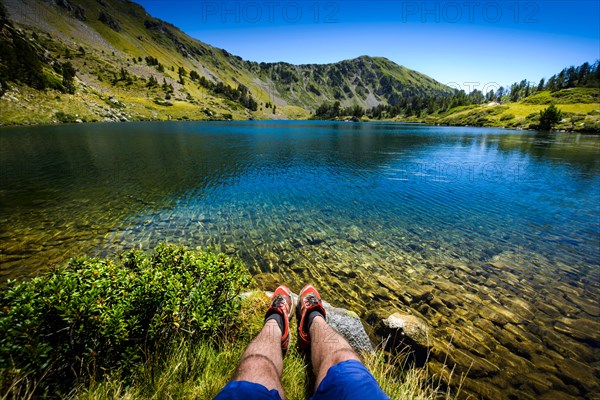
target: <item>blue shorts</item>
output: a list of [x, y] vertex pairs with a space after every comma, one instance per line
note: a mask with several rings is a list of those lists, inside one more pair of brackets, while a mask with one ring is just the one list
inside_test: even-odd
[[[376, 400], [389, 400], [389, 397], [382, 391], [374, 377], [363, 364], [355, 360], [349, 360], [337, 364], [329, 369], [326, 376], [320, 384], [311, 400], [361, 400], [365, 399]], [[232, 381], [224, 387], [214, 400], [281, 400], [281, 398], [276, 390], [269, 390], [262, 385], [245, 381]]]

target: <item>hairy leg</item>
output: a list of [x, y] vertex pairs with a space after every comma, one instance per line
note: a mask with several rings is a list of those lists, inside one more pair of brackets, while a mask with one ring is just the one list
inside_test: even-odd
[[283, 370], [283, 357], [281, 347], [281, 338], [282, 334], [277, 322], [273, 320], [269, 320], [265, 324], [258, 336], [252, 341], [244, 353], [242, 359], [233, 379], [235, 381], [247, 381], [260, 384], [271, 390], [276, 389], [282, 398], [284, 398], [284, 392], [281, 383], [281, 377]]
[[315, 317], [310, 326], [311, 348], [311, 356], [314, 372], [316, 379], [316, 386], [317, 388], [326, 375], [329, 368], [341, 362], [351, 360], [361, 361], [359, 357], [354, 351], [347, 341], [332, 328], [327, 323], [322, 316]]

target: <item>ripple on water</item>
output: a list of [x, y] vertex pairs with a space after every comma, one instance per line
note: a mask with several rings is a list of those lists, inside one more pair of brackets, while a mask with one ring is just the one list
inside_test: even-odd
[[[377, 309], [406, 311], [429, 322], [433, 339], [430, 369], [444, 377], [453, 366], [456, 375], [465, 374], [464, 389], [486, 398], [529, 398], [570, 395], [590, 397], [599, 390], [598, 325], [599, 266], [598, 191], [600, 180], [597, 165], [592, 161], [600, 154], [598, 140], [584, 139], [581, 146], [572, 150], [559, 144], [570, 138], [559, 136], [550, 148], [535, 149], [524, 134], [473, 129], [434, 128], [388, 124], [351, 126], [318, 123], [260, 124], [188, 124], [173, 133], [160, 124], [115, 125], [105, 132], [101, 125], [91, 126], [86, 134], [68, 126], [58, 133], [52, 129], [29, 143], [44, 143], [23, 150], [17, 135], [0, 135], [2, 169], [0, 199], [0, 261], [2, 278], [30, 275], [52, 263], [83, 253], [106, 256], [135, 247], [147, 250], [164, 241], [211, 248], [242, 257], [260, 285], [269, 289], [284, 281], [297, 291], [308, 281], [317, 284], [323, 295], [357, 311], [364, 318]], [[48, 154], [65, 155], [64, 162], [45, 164]], [[196, 129], [193, 134], [185, 134], [187, 127]]]

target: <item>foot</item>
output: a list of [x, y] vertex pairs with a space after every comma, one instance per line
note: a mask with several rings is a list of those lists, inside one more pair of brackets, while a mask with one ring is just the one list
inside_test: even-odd
[[265, 315], [265, 322], [270, 319], [276, 320], [282, 332], [281, 347], [284, 354], [287, 353], [290, 335], [289, 332], [289, 322], [292, 317], [291, 310], [293, 307], [293, 301], [290, 289], [281, 284], [275, 291], [271, 297], [271, 303]]
[[301, 349], [305, 349], [309, 347], [311, 342], [310, 335], [310, 325], [313, 319], [320, 314], [324, 318], [326, 317], [326, 313], [323, 307], [321, 298], [317, 290], [312, 285], [306, 284], [299, 294], [298, 304], [296, 310], [297, 316], [299, 323], [298, 330], [299, 334], [298, 338], [298, 342]]

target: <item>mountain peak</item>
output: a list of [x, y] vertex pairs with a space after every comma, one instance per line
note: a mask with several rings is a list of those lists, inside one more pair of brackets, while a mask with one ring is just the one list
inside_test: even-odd
[[[237, 118], [288, 118], [308, 117], [321, 103], [338, 101], [344, 106], [357, 106], [368, 108], [383, 104], [395, 104], [404, 96], [450, 93], [450, 89], [426, 76], [398, 65], [387, 58], [362, 55], [354, 59], [328, 64], [257, 63], [248, 61], [190, 37], [173, 25], [149, 15], [143, 7], [130, 1], [110, 0], [57, 0], [12, 0], [6, 4], [11, 22], [22, 29], [24, 39], [41, 63], [35, 74], [41, 74], [47, 85], [62, 90], [60, 66], [69, 61], [76, 71], [75, 90], [85, 97], [86, 106], [82, 111], [90, 121], [110, 118], [145, 119], [162, 118], [166, 115], [201, 119], [221, 115]], [[5, 46], [13, 46], [16, 63], [19, 53], [11, 43], [5, 42]], [[128, 113], [112, 110], [115, 103]], [[107, 98], [117, 99], [118, 103], [107, 102]], [[10, 84], [4, 81], [2, 88]]]

